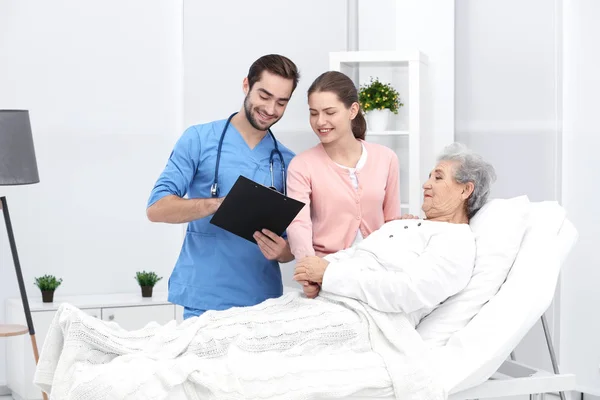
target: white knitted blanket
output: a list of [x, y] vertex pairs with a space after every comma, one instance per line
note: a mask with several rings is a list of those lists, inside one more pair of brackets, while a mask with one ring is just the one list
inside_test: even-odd
[[398, 399], [431, 400], [445, 399], [447, 395], [438, 383], [427, 350], [418, 334], [404, 315], [381, 313], [357, 301], [324, 293], [312, 301], [297, 293], [289, 293], [277, 299], [271, 299], [253, 307], [207, 312], [199, 318], [191, 318], [178, 325], [174, 321], [163, 326], [154, 323], [136, 331], [125, 331], [116, 324], [101, 321], [68, 304], [61, 305], [53, 321], [43, 347], [34, 379], [35, 384], [48, 393], [51, 399], [69, 400], [124, 399], [262, 399], [300, 400], [353, 397], [368, 398], [394, 396]]

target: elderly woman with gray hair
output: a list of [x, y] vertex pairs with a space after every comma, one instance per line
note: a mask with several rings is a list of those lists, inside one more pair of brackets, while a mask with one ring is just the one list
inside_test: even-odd
[[315, 282], [321, 286], [321, 290], [361, 301], [380, 311], [407, 313], [414, 326], [437, 305], [466, 286], [471, 276], [475, 258], [475, 240], [468, 224], [470, 219], [487, 201], [491, 184], [496, 178], [494, 168], [488, 163], [461, 144], [455, 143], [444, 149], [424, 186], [422, 209], [426, 218], [422, 220], [411, 215], [387, 223], [356, 246], [324, 257], [307, 257], [297, 262], [294, 279], [300, 282], [307, 281]]
[[468, 221], [486, 201], [495, 174], [492, 166], [462, 146], [455, 144], [447, 147], [424, 185], [423, 210], [427, 219], [402, 219], [389, 222], [354, 247], [321, 258], [309, 257], [298, 261], [294, 277], [299, 281], [316, 281], [323, 287], [314, 300], [294, 291], [251, 307], [234, 308], [224, 311], [210, 311], [177, 324], [150, 325], [130, 333], [113, 323], [98, 320], [67, 303], [59, 307], [44, 343], [34, 380], [37, 385], [56, 399], [246, 399], [251, 398], [292, 400], [355, 397], [383, 397], [394, 395], [396, 399], [445, 400], [447, 396], [429, 349], [415, 330], [415, 324], [434, 307], [466, 286], [474, 267], [475, 243]]

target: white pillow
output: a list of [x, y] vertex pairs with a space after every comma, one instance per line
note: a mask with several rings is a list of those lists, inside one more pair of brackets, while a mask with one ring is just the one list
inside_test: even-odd
[[548, 233], [552, 236], [558, 235], [559, 232], [566, 218], [566, 212], [564, 208], [559, 205], [557, 201], [543, 201], [531, 203], [526, 234], [533, 233], [538, 234], [538, 231], [542, 233]]
[[498, 291], [507, 276], [519, 250], [526, 229], [530, 203], [527, 196], [521, 196], [509, 199], [494, 199], [485, 204], [471, 220], [470, 225], [475, 236], [477, 253], [472, 277], [466, 287], [460, 292], [445, 301], [419, 322], [417, 330], [425, 342], [432, 347], [444, 346], [453, 333], [463, 328]]

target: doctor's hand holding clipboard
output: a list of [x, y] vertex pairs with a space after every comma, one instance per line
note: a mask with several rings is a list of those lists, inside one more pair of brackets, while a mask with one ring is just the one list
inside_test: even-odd
[[287, 259], [292, 257], [290, 249], [286, 240], [282, 237], [267, 229], [262, 229], [262, 231], [257, 231], [253, 236], [265, 258], [269, 260], [276, 260], [279, 258], [283, 258]]

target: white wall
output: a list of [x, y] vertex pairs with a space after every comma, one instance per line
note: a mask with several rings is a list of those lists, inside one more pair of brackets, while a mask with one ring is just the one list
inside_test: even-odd
[[[98, 2], [81, 2], [77, 0], [0, 1], [0, 108], [29, 108], [41, 183], [26, 187], [0, 188], [7, 194], [27, 290], [30, 297], [39, 296], [33, 277], [53, 273], [65, 280], [55, 295], [136, 291], [135, 271], [143, 269], [156, 271], [166, 278], [157, 285], [157, 290], [166, 291], [166, 281], [179, 250], [181, 236], [177, 227], [148, 223], [145, 214], [145, 205], [154, 182], [163, 167], [182, 124], [181, 48], [182, 36], [181, 1], [109, 0]], [[3, 221], [0, 232], [0, 322], [5, 318], [4, 300], [19, 295]], [[0, 387], [5, 383], [5, 341], [0, 341]]]
[[[526, 193], [533, 201], [557, 199], [561, 201], [580, 234], [579, 241], [564, 266], [555, 302], [547, 314], [552, 328], [561, 371], [576, 374], [579, 390], [600, 396], [600, 321], [597, 316], [597, 306], [600, 302], [597, 285], [600, 280], [600, 257], [596, 250], [600, 236], [600, 215], [595, 204], [600, 192], [595, 182], [600, 144], [597, 114], [597, 95], [600, 91], [600, 80], [596, 67], [600, 61], [600, 52], [597, 42], [600, 32], [597, 21], [600, 16], [600, 3], [594, 0], [534, 0], [527, 2], [514, 0], [499, 2], [488, 0], [457, 0], [456, 39], [456, 138], [468, 144], [493, 162], [497, 169], [499, 178], [492, 194], [496, 197], [507, 197]], [[517, 358], [529, 364], [551, 370], [550, 360], [539, 323], [524, 339], [516, 351]]]
[[562, 276], [561, 311], [561, 368], [576, 373], [578, 384], [596, 396], [600, 395], [600, 321], [598, 309], [600, 302], [600, 255], [597, 250], [600, 243], [600, 215], [597, 204], [600, 197], [600, 187], [597, 182], [600, 142], [600, 125], [598, 117], [598, 94], [600, 90], [600, 78], [597, 67], [600, 63], [600, 48], [597, 43], [600, 36], [600, 2], [593, 0], [563, 0], [563, 7], [563, 159], [563, 202], [580, 235], [579, 241], [569, 259]]
[[456, 0], [456, 134], [458, 139], [471, 145], [480, 151], [494, 163], [499, 177], [493, 193], [499, 196], [511, 196], [526, 193], [534, 200], [552, 199], [554, 195], [554, 147], [556, 138], [555, 119], [556, 88], [555, 83], [555, 59], [554, 2], [545, 0], [533, 0], [526, 2], [511, 0], [500, 2], [489, 0]]
[[[455, 138], [455, 11], [457, 0], [396, 0], [396, 49], [416, 48], [428, 56], [427, 81], [431, 95], [428, 99], [432, 117], [425, 128], [432, 131], [433, 153], [437, 155], [443, 147], [453, 142]], [[429, 171], [422, 174], [425, 181]]]
[[[532, 201], [551, 200], [556, 199], [557, 142], [559, 138], [557, 104], [560, 100], [557, 82], [557, 18], [554, 1], [542, 0], [521, 1], [517, 0], [496, 1], [492, 0], [456, 0], [456, 27], [455, 114], [456, 140], [466, 144], [481, 154], [495, 166], [498, 179], [492, 190], [492, 197], [512, 197], [526, 193]], [[515, 351], [518, 360], [540, 368], [552, 369], [540, 323], [538, 323]], [[551, 325], [558, 326], [552, 307], [547, 314]]]
[[186, 0], [184, 7], [185, 11], [184, 50], [185, 92], [184, 121], [186, 125], [227, 118], [232, 112], [239, 110], [243, 102], [242, 82], [252, 62], [264, 54], [277, 53], [289, 57], [299, 68], [301, 78], [283, 117], [273, 128], [273, 132], [280, 141], [298, 152], [318, 142], [308, 123], [307, 89], [316, 77], [328, 69], [328, 52], [345, 50], [346, 42], [346, 0], [331, 0], [326, 2], [311, 0], [290, 3], [274, 0], [212, 2], [208, 8], [204, 2]]

